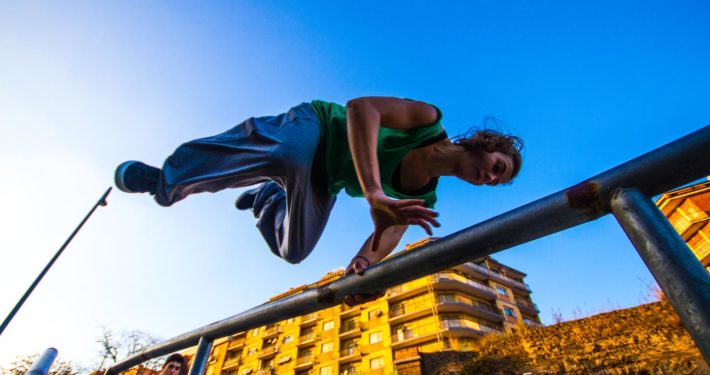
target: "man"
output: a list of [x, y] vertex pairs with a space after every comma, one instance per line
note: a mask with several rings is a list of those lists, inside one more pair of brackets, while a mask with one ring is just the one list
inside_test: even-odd
[[165, 362], [161, 371], [159, 375], [182, 375], [186, 374], [187, 370], [187, 364], [185, 359], [181, 354], [175, 353], [169, 356]]

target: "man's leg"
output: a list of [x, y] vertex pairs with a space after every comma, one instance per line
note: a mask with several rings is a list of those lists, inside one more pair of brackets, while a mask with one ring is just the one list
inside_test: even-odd
[[246, 192], [237, 200], [237, 208], [242, 209], [251, 209], [254, 215], [258, 219], [256, 224], [272, 253], [293, 264], [299, 263], [307, 257], [316, 245], [325, 227], [336, 198], [309, 184], [298, 186], [290, 185], [287, 191], [273, 181], [267, 181], [255, 189]]
[[284, 139], [284, 146], [275, 151], [273, 156], [277, 164], [274, 169], [283, 171], [283, 175], [266, 182], [258, 188], [243, 193], [236, 202], [238, 208], [243, 209], [251, 208], [257, 220], [257, 226], [272, 252], [290, 263], [299, 263], [308, 256], [316, 245], [324, 229], [336, 199], [329, 195], [321, 172], [313, 170], [313, 163], [320, 138], [320, 124], [316, 115], [308, 104], [292, 108], [288, 115], [293, 121], [281, 128], [278, 134], [279, 138]]

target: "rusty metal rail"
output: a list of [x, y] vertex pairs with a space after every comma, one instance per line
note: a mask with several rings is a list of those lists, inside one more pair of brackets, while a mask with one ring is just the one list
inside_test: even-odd
[[212, 340], [341, 304], [344, 295], [356, 293], [373, 293], [576, 226], [613, 212], [676, 311], [706, 360], [710, 365], [710, 276], [653, 203], [651, 197], [710, 175], [710, 125], [697, 131], [573, 186], [430, 243], [422, 248], [387, 260], [371, 267], [362, 276], [350, 275], [323, 286], [256, 307], [239, 314], [156, 344], [116, 364], [108, 370], [108, 374], [116, 374], [144, 361], [200, 344], [190, 375], [202, 374]]

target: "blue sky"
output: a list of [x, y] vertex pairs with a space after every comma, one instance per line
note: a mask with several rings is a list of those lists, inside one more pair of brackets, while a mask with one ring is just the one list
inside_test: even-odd
[[[316, 98], [342, 102], [363, 95], [387, 95], [420, 99], [440, 106], [450, 135], [480, 124], [485, 116], [495, 116], [526, 140], [525, 165], [513, 186], [474, 188], [456, 180], [441, 180], [438, 206], [443, 226], [434, 235], [443, 236], [562, 189], [710, 123], [710, 4], [703, 1], [482, 2], [396, 2], [254, 1], [189, 4], [178, 2], [43, 2], [5, 1], [0, 6], [0, 211], [0, 312], [3, 317], [102, 192], [111, 184], [115, 165], [130, 158], [158, 164], [183, 141], [220, 132], [250, 116], [277, 114], [298, 103]], [[165, 339], [247, 309], [288, 288], [316, 280], [326, 272], [347, 264], [371, 229], [366, 202], [341, 196], [316, 252], [299, 266], [290, 265], [269, 254], [249, 215], [233, 208], [237, 190], [196, 196], [165, 210], [146, 197], [113, 192], [108, 205], [94, 215], [0, 339], [0, 365], [18, 356], [57, 346], [61, 356], [88, 366], [94, 361], [99, 324], [117, 330], [138, 328]], [[565, 318], [644, 303], [652, 278], [613, 218], [605, 218], [495, 255], [498, 260], [526, 272], [544, 323], [557, 311]], [[402, 243], [414, 242], [426, 234], [413, 227]]]

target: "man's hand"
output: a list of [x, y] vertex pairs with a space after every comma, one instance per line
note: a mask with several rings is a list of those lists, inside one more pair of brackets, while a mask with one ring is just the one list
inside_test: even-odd
[[417, 225], [423, 228], [430, 237], [433, 234], [430, 226], [439, 227], [440, 223], [435, 219], [438, 215], [437, 212], [423, 206], [424, 201], [420, 199], [409, 199], [395, 200], [388, 197], [382, 191], [367, 197], [368, 202], [371, 207], [371, 216], [374, 226], [371, 248], [373, 252], [377, 251], [382, 236], [386, 229], [395, 225]]
[[[362, 294], [346, 295], [344, 298], [344, 303], [351, 307], [357, 305], [373, 301], [384, 296], [386, 292], [382, 291], [374, 294]], [[368, 259], [358, 254], [350, 263], [346, 269], [346, 275], [356, 273], [354, 274], [363, 275], [366, 268], [370, 266], [370, 263]]]

